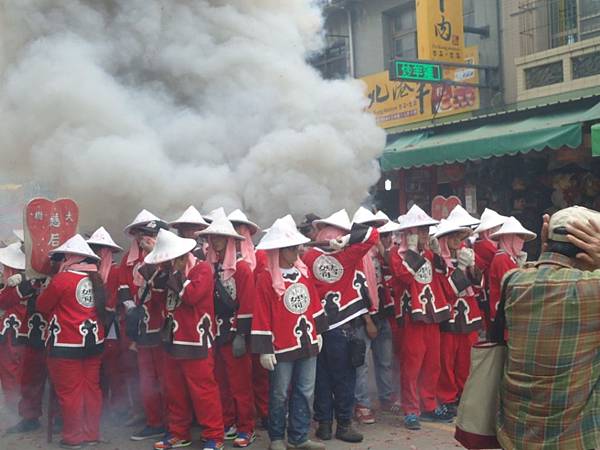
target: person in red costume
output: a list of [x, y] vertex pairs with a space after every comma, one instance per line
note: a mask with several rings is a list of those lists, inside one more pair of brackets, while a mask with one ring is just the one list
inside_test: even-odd
[[[258, 225], [248, 219], [246, 215], [240, 210], [236, 209], [227, 216], [233, 225], [237, 233], [246, 239], [236, 241], [237, 250], [242, 259], [248, 263], [255, 276], [256, 281], [260, 272], [266, 269], [268, 263], [265, 252], [256, 250], [253, 243], [252, 238], [259, 230]], [[260, 362], [258, 354], [252, 354], [252, 379], [254, 402], [256, 413], [259, 419], [262, 428], [267, 428], [269, 389], [269, 375], [267, 370], [263, 368]]]
[[101, 377], [105, 402], [110, 405], [112, 418], [119, 423], [126, 418], [129, 411], [129, 404], [128, 385], [124, 382], [125, 376], [121, 363], [121, 332], [116, 314], [117, 308], [117, 292], [119, 280], [119, 265], [113, 261], [114, 254], [123, 250], [117, 245], [104, 227], [99, 227], [86, 242], [100, 259], [98, 272], [104, 284], [106, 293], [106, 321], [104, 350], [102, 358]]
[[198, 242], [192, 253], [198, 259], [205, 260], [206, 256], [205, 251], [205, 243], [198, 237], [198, 232], [206, 228], [209, 224], [194, 206], [189, 206], [179, 218], [169, 223], [169, 226], [177, 231], [177, 233], [180, 237], [194, 239]]
[[158, 296], [154, 296], [148, 281], [154, 274], [153, 267], [144, 266], [144, 257], [153, 249], [158, 231], [167, 228], [167, 224], [146, 210], [142, 210], [134, 220], [124, 229], [134, 240], [122, 259], [119, 272], [118, 304], [122, 306], [126, 314], [121, 328], [126, 330], [128, 341], [127, 355], [131, 357], [131, 350], [136, 351], [139, 384], [146, 421], [145, 427], [131, 436], [131, 440], [137, 441], [159, 437], [165, 433], [164, 422], [165, 405], [164, 394], [164, 350], [161, 344], [160, 333], [164, 319], [164, 310]]
[[405, 415], [404, 420], [406, 428], [414, 430], [421, 429], [419, 420], [449, 422], [454, 417], [444, 408], [437, 405], [436, 396], [437, 385], [440, 373], [440, 335], [439, 324], [450, 318], [450, 310], [440, 281], [447, 271], [447, 267], [437, 248], [430, 249], [429, 227], [439, 223], [414, 204], [401, 221], [400, 228], [406, 235], [406, 250], [390, 253], [390, 265], [395, 285], [400, 287], [397, 294], [400, 300], [399, 315], [402, 323], [401, 362], [401, 387], [402, 409]]
[[482, 312], [484, 316], [484, 324], [486, 331], [490, 325], [489, 278], [489, 268], [497, 249], [497, 243], [490, 238], [493, 233], [499, 230], [502, 225], [508, 218], [499, 214], [487, 207], [481, 215], [481, 222], [474, 232], [478, 235], [473, 247], [475, 254], [475, 266], [482, 272], [483, 278], [482, 288], [479, 292], [478, 301]]
[[[308, 270], [299, 257], [299, 246], [310, 240], [297, 231], [293, 218], [289, 215], [276, 220], [257, 247], [265, 251], [269, 262], [265, 271], [258, 275], [258, 302], [255, 306], [251, 340], [253, 351], [260, 355], [260, 362], [271, 374], [268, 429], [270, 441], [269, 450], [283, 450], [287, 448], [313, 450], [325, 449], [324, 445], [309, 439], [311, 419], [311, 402], [315, 385], [316, 365], [321, 339], [320, 334], [328, 329], [327, 320], [313, 281], [308, 276]], [[288, 415], [290, 420], [287, 429], [288, 443], [284, 441]]]
[[501, 293], [501, 283], [505, 274], [511, 270], [522, 266], [526, 261], [527, 257], [527, 253], [523, 252], [523, 246], [525, 242], [535, 239], [537, 235], [523, 227], [519, 221], [514, 217], [510, 217], [505, 222], [500, 229], [489, 237], [498, 243], [498, 248], [490, 265], [489, 270], [490, 314], [491, 321], [495, 319]]
[[167, 407], [167, 432], [163, 439], [154, 444], [155, 450], [163, 450], [191, 446], [190, 430], [194, 416], [202, 427], [203, 450], [223, 449], [224, 438], [221, 405], [218, 386], [214, 374], [214, 348], [215, 322], [213, 292], [213, 276], [211, 266], [206, 262], [197, 260], [191, 253], [196, 246], [196, 239], [181, 238], [166, 230], [160, 230], [154, 250], [145, 257], [145, 264], [159, 268], [149, 282], [156, 296], [160, 297], [167, 314], [161, 337], [166, 350], [165, 378]]
[[439, 403], [447, 408], [450, 413], [455, 415], [460, 397], [470, 370], [470, 354], [472, 345], [476, 342], [478, 331], [482, 325], [482, 316], [475, 295], [475, 288], [481, 285], [481, 273], [475, 266], [475, 256], [473, 250], [464, 246], [464, 242], [471, 234], [471, 229], [449, 220], [442, 220], [436, 231], [435, 237], [438, 241], [441, 256], [445, 261], [448, 268], [446, 275], [442, 280], [442, 285], [451, 310], [451, 317], [440, 325], [441, 333], [441, 371], [437, 389], [437, 398]]
[[21, 249], [21, 243], [17, 242], [0, 249], [0, 263], [2, 267], [3, 286], [0, 292], [0, 310], [5, 311], [0, 320], [0, 381], [4, 395], [5, 405], [9, 411], [16, 412], [20, 395], [20, 383], [24, 350], [25, 350], [23, 339], [19, 340], [19, 331], [22, 324], [26, 322], [27, 310], [26, 312], [27, 299], [22, 296], [19, 290], [19, 286], [23, 279], [22, 273], [25, 269], [25, 255]]
[[327, 245], [328, 249], [324, 249], [313, 247], [304, 254], [303, 259], [315, 284], [327, 315], [329, 326], [328, 331], [323, 334], [323, 350], [318, 356], [314, 406], [315, 410], [315, 418], [319, 423], [316, 436], [326, 441], [332, 438], [332, 424], [335, 417], [337, 424], [335, 437], [346, 442], [361, 442], [364, 436], [353, 428], [352, 421], [355, 400], [354, 395], [356, 384], [356, 367], [363, 363], [353, 364], [352, 349], [357, 347], [352, 342], [357, 341], [356, 330], [364, 324], [369, 337], [376, 337], [377, 330], [368, 312], [370, 304], [370, 295], [367, 277], [364, 270], [363, 259], [378, 241], [379, 234], [375, 228], [357, 224], [351, 225], [349, 217], [345, 210], [340, 210], [327, 218], [314, 221], [318, 231], [316, 240]]
[[208, 238], [207, 261], [213, 270], [215, 282], [214, 288], [215, 298], [216, 341], [215, 358], [216, 377], [219, 383], [223, 408], [223, 421], [228, 432], [224, 438], [233, 439], [235, 447], [247, 447], [255, 440], [254, 425], [254, 405], [252, 381], [252, 363], [250, 354], [247, 350], [246, 339], [250, 334], [253, 310], [256, 299], [255, 279], [250, 264], [238, 256], [236, 249], [236, 240], [243, 241], [245, 238], [237, 233], [232, 224], [224, 215], [215, 214], [209, 227], [198, 234]]
[[58, 273], [52, 277], [48, 285], [37, 298], [36, 308], [48, 321], [48, 334], [46, 343], [48, 372], [56, 392], [63, 416], [63, 427], [61, 444], [62, 448], [79, 448], [83, 445], [96, 444], [100, 441], [100, 421], [102, 405], [102, 395], [100, 387], [100, 374], [101, 356], [104, 345], [105, 307], [106, 295], [103, 282], [98, 272], [99, 259], [81, 236], [77, 234], [49, 253], [54, 260], [60, 262]]

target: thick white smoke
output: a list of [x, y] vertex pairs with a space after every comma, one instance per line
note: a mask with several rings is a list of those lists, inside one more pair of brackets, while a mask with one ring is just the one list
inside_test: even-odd
[[384, 135], [364, 108], [363, 88], [358, 80], [325, 81], [304, 60], [321, 45], [322, 21], [320, 10], [307, 0], [3, 0], [0, 5], [0, 144], [3, 176], [40, 182], [59, 195], [70, 196], [80, 203], [83, 226], [103, 225], [123, 226], [143, 207], [171, 219], [191, 203], [206, 211], [218, 206], [243, 208], [263, 225], [288, 212], [326, 214], [342, 207], [356, 208], [380, 173], [374, 161], [384, 146]]

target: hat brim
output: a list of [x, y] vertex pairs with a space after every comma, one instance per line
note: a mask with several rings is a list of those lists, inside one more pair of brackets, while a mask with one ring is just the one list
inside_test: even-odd
[[463, 227], [465, 228], [459, 228], [451, 230], [443, 230], [440, 232], [435, 233], [433, 236], [438, 239], [455, 233], [461, 233], [465, 235], [461, 239], [465, 239], [473, 234], [473, 231], [467, 227]]
[[273, 250], [302, 245], [307, 243], [312, 240], [308, 238], [303, 236], [298, 236], [292, 239], [282, 240], [275, 240], [271, 242], [260, 242], [256, 247], [257, 250]]
[[145, 222], [133, 223], [130, 224], [123, 229], [124, 233], [131, 236], [132, 234], [133, 229], [141, 229], [146, 225], [152, 221], [143, 221]]
[[184, 255], [192, 251], [196, 246], [196, 242], [184, 242], [181, 246], [174, 250], [167, 252], [157, 252], [151, 251], [144, 259], [145, 264], [160, 264], [165, 262], [170, 261]]
[[88, 240], [89, 241], [85, 241], [91, 246], [93, 245], [96, 246], [110, 248], [112, 251], [117, 252], [123, 251], [123, 248], [119, 246], [116, 244], [110, 244], [101, 242], [97, 242]]
[[515, 235], [519, 236], [526, 242], [528, 242], [536, 239], [537, 238], [537, 234], [532, 232], [526, 231], [523, 231], [519, 232], [497, 232], [491, 235], [490, 238], [491, 239], [495, 241], [499, 240], [500, 237], [506, 235]]
[[487, 231], [492, 229], [498, 227], [502, 226], [505, 221], [506, 220], [503, 221], [493, 222], [489, 224], [484, 224], [486, 225], [480, 224], [474, 231], [475, 233], [479, 233]]
[[169, 227], [177, 229], [181, 226], [200, 227], [205, 230], [210, 224], [206, 223], [192, 222], [178, 221], [174, 221], [169, 223]]
[[350, 228], [343, 226], [339, 224], [330, 222], [325, 219], [320, 219], [315, 221], [311, 223], [316, 227], [325, 226], [331, 226], [345, 231], [348, 232], [350, 231]]
[[3, 250], [7, 247], [0, 249], [0, 265], [12, 268], [18, 270], [25, 270], [26, 266], [26, 263], [24, 255], [19, 258], [23, 261], [17, 261], [18, 255], [16, 254], [6, 254], [3, 252], [1, 250]]
[[439, 225], [439, 221], [432, 220], [430, 221], [424, 222], [420, 224], [399, 224], [401, 228], [397, 231], [402, 231], [413, 228], [419, 228], [435, 226]]
[[198, 233], [198, 235], [205, 236], [221, 236], [226, 237], [233, 238], [237, 240], [244, 240], [245, 238], [241, 235], [224, 232], [214, 231], [203, 230]]
[[99, 262], [101, 258], [96, 255], [91, 255], [86, 253], [74, 251], [56, 250], [52, 250], [48, 252], [49, 257], [50, 256], [61, 254], [66, 255], [66, 254], [80, 256], [93, 259]]
[[252, 222], [248, 221], [236, 220], [231, 220], [230, 218], [230, 221], [234, 226], [239, 225], [245, 225], [249, 227], [251, 235], [253, 235], [257, 233], [260, 229], [260, 227], [256, 224]]
[[371, 226], [377, 228], [379, 228], [383, 226], [389, 222], [390, 221], [388, 221], [384, 219], [376, 219], [372, 220], [368, 220], [363, 222], [355, 222], [362, 225], [364, 225]]

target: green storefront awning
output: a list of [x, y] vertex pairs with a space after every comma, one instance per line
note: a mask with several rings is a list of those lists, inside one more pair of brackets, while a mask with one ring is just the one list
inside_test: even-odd
[[600, 119], [600, 103], [590, 108], [545, 114], [517, 120], [504, 117], [502, 121], [474, 127], [467, 124], [457, 124], [453, 130], [436, 133], [430, 130], [413, 133], [407, 132], [386, 146], [380, 161], [383, 171], [396, 169], [461, 162], [532, 151], [540, 151], [546, 148], [556, 149], [566, 146], [574, 149], [582, 144], [582, 127], [584, 123]]

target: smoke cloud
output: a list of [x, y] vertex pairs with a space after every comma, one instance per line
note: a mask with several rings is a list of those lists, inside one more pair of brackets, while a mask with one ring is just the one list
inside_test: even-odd
[[324, 215], [343, 207], [354, 209], [367, 196], [368, 188], [378, 180], [379, 172], [375, 159], [384, 147], [384, 133], [364, 109], [366, 100], [359, 80], [325, 81], [304, 59], [322, 45], [322, 19], [320, 10], [308, 0], [64, 0], [4, 0], [0, 5], [0, 146], [2, 158], [1, 175], [21, 180], [35, 180], [60, 196], [72, 197], [81, 205], [82, 229], [108, 224], [114, 231], [129, 222], [142, 207], [171, 220], [191, 203], [205, 211], [224, 205], [227, 211], [240, 206], [263, 226], [289, 212], [297, 216], [310, 212]]

